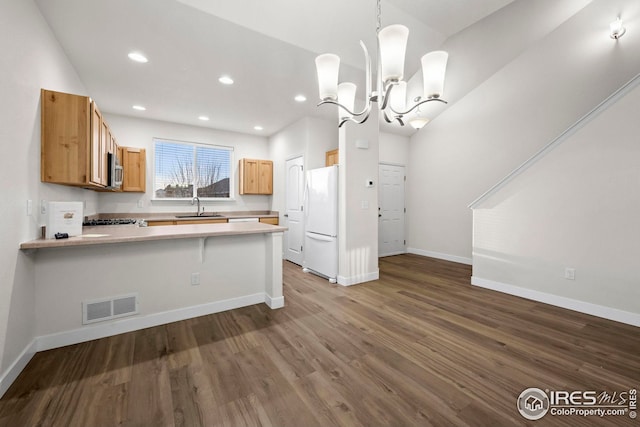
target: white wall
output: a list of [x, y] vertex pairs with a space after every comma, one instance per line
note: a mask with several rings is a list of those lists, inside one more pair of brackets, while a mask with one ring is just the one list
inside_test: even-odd
[[[544, 37], [525, 42], [521, 54], [500, 56], [509, 63], [497, 63], [492, 67], [495, 71], [468, 94], [449, 106], [434, 120], [412, 138], [410, 148], [408, 199], [408, 245], [410, 251], [471, 263], [472, 217], [468, 205], [486, 190], [552, 140], [633, 76], [640, 67], [640, 31], [630, 31], [640, 23], [639, 4], [630, 0], [595, 0]], [[450, 51], [450, 65], [470, 54], [460, 47], [472, 44], [475, 38], [495, 30], [482, 21], [455, 37], [458, 49]], [[627, 18], [628, 33], [617, 42], [608, 36], [608, 23], [619, 14]], [[522, 20], [513, 17], [512, 27], [522, 25]], [[497, 26], [497, 30], [504, 30], [504, 26]]]
[[[516, 0], [462, 31], [453, 35], [439, 48], [449, 52], [449, 57], [443, 98], [450, 102], [448, 106], [441, 103], [428, 103], [420, 107], [427, 117], [432, 119], [487, 80], [505, 65], [513, 61], [520, 55], [535, 44], [592, 1], [593, 0]], [[420, 69], [410, 80], [408, 86], [408, 100], [418, 95], [422, 95], [423, 76]]]
[[[379, 276], [378, 261], [378, 180], [379, 146], [378, 112], [375, 108], [366, 124], [347, 123], [339, 129], [339, 226], [338, 237], [339, 251], [338, 284], [350, 285], [377, 279]], [[365, 185], [368, 180], [373, 180], [375, 184], [372, 188]], [[366, 148], [357, 147], [359, 141], [366, 144]]]
[[[304, 154], [306, 170], [322, 167], [325, 165], [325, 152], [338, 148], [338, 129], [336, 123], [324, 120], [307, 117], [293, 124], [272, 136], [269, 140], [269, 149], [270, 157], [274, 162], [274, 193], [272, 201], [272, 209], [281, 212], [281, 222], [285, 207], [285, 178], [284, 173], [286, 160]], [[379, 132], [379, 162], [407, 166], [409, 158], [409, 137]]]
[[[268, 279], [267, 261], [270, 235], [255, 234], [249, 235], [210, 237], [205, 240], [204, 259], [200, 262], [200, 238], [106, 245], [102, 246], [61, 248], [37, 251], [35, 267], [36, 283], [39, 289], [36, 298], [36, 335], [40, 337], [59, 334], [74, 336], [82, 334], [78, 329], [92, 329], [92, 326], [82, 326], [81, 301], [106, 298], [134, 293], [138, 293], [140, 313], [131, 322], [141, 322], [146, 317], [159, 314], [169, 314], [173, 311], [236, 298], [241, 298], [265, 292]], [[123, 322], [114, 320], [93, 325], [103, 330]], [[194, 272], [200, 274], [200, 285], [191, 286], [191, 276]], [[251, 268], [246, 268], [245, 260], [251, 260]], [[55, 338], [46, 340], [55, 342]]]
[[[640, 223], [637, 218], [640, 207], [640, 122], [637, 117], [640, 110], [640, 86], [631, 92], [497, 192], [481, 202], [474, 211], [473, 278], [479, 284], [563, 305], [562, 297], [577, 301], [574, 305], [583, 310], [582, 301], [596, 306], [586, 306], [588, 312], [640, 325], [640, 272], [638, 268], [640, 257]], [[575, 268], [575, 280], [566, 280], [564, 276], [566, 267]]]
[[285, 173], [285, 164], [287, 159], [303, 155], [305, 171], [325, 166], [325, 152], [338, 148], [338, 132], [336, 123], [324, 120], [309, 117], [305, 117], [272, 136], [269, 140], [269, 149], [270, 157], [274, 163], [274, 192], [272, 200], [272, 210], [280, 212], [280, 224], [287, 225], [284, 216], [285, 210], [285, 196], [286, 192]]
[[[304, 154], [306, 170], [325, 166], [325, 152], [339, 147], [340, 181], [339, 243], [340, 256], [338, 282], [344, 284], [353, 284], [377, 278], [378, 273], [377, 252], [377, 184], [379, 151], [377, 117], [373, 113], [368, 122], [360, 126], [348, 123], [339, 130], [335, 122], [306, 117], [270, 138], [270, 150], [274, 165], [274, 192], [272, 208], [281, 212], [280, 224], [287, 225], [283, 217], [285, 206], [285, 163], [287, 159]], [[400, 163], [407, 160], [405, 155], [408, 143], [406, 138], [385, 134], [385, 150], [388, 161]], [[359, 149], [354, 146], [357, 139], [366, 139], [369, 143], [369, 149]], [[374, 188], [365, 188], [364, 183], [369, 177], [377, 183]], [[362, 209], [362, 201], [369, 203], [369, 209]], [[394, 143], [399, 148], [394, 151]]]
[[[139, 212], [191, 212], [195, 208], [187, 201], [152, 201], [154, 189], [153, 184], [154, 160], [153, 137], [234, 147], [233, 173], [234, 177], [234, 201], [201, 201], [202, 206], [208, 211], [265, 210], [270, 209], [271, 196], [239, 195], [238, 161], [242, 158], [270, 159], [267, 138], [206, 128], [145, 119], [141, 119], [105, 113], [104, 116], [117, 140], [119, 145], [146, 148], [146, 193], [101, 193], [99, 200], [99, 211], [103, 213], [112, 212], [132, 213]], [[138, 207], [137, 202], [142, 200], [142, 207]]]
[[[0, 128], [0, 176], [4, 184], [0, 190], [0, 214], [3, 219], [0, 229], [0, 396], [19, 369], [9, 369], [15, 361], [20, 369], [31, 355], [20, 356], [34, 338], [35, 329], [34, 312], [35, 287], [33, 256], [17, 250], [20, 243], [36, 238], [37, 229], [43, 221], [39, 214], [39, 200], [83, 200], [87, 202], [87, 212], [92, 213], [97, 209], [97, 194], [91, 191], [40, 183], [40, 89], [44, 88], [82, 94], [86, 93], [83, 85], [34, 3], [29, 0], [1, 0], [0, 5], [0, 27], [4, 33], [0, 40], [0, 94], [0, 114], [2, 121]], [[27, 199], [33, 200], [34, 215], [26, 216]]]
[[409, 144], [410, 138], [405, 136], [390, 134], [391, 133], [379, 132], [379, 162], [398, 165], [408, 165], [409, 159]]

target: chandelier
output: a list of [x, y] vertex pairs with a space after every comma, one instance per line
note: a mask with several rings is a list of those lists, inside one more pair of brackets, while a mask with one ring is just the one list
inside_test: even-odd
[[[419, 113], [419, 107], [425, 103], [437, 101], [447, 104], [442, 98], [448, 53], [443, 51], [436, 51], [428, 53], [421, 58], [423, 81], [423, 94], [414, 98], [411, 105], [407, 106], [406, 98], [407, 84], [404, 80], [404, 61], [409, 31], [406, 26], [397, 24], [380, 29], [380, 0], [377, 0], [377, 78], [376, 91], [373, 90], [371, 60], [365, 44], [360, 41], [365, 57], [366, 100], [364, 108], [359, 112], [354, 112], [356, 85], [350, 82], [338, 83], [340, 57], [330, 53], [319, 55], [315, 60], [318, 79], [320, 102], [318, 106], [325, 104], [333, 104], [339, 106], [339, 128], [348, 121], [360, 124], [367, 120], [373, 108], [373, 103], [377, 103], [385, 121], [389, 123], [397, 122], [404, 127], [407, 115], [415, 111]], [[429, 121], [418, 114], [408, 122], [417, 130], [422, 127]]]

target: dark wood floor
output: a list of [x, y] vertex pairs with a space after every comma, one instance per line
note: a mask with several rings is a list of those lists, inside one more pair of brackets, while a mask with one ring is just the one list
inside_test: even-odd
[[470, 286], [470, 266], [410, 255], [382, 258], [380, 281], [344, 288], [303, 272], [299, 267], [285, 262], [284, 275], [286, 308], [272, 311], [262, 304], [49, 351], [37, 354], [0, 402], [0, 426], [316, 426], [513, 426], [640, 425], [627, 416], [596, 418], [546, 416], [538, 421], [527, 421], [516, 411], [516, 398], [525, 388], [621, 391], [640, 387], [640, 331], [633, 327]]

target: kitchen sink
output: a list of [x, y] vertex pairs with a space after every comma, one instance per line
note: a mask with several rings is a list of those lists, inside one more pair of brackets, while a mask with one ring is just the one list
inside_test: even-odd
[[223, 217], [223, 215], [215, 213], [206, 212], [199, 215], [197, 214], [191, 214], [177, 215], [174, 217], [179, 218], [202, 218], [219, 217]]

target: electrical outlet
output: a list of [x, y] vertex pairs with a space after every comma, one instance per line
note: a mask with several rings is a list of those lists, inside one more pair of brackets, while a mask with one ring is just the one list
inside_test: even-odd
[[41, 200], [40, 203], [40, 211], [41, 215], [46, 215], [47, 213], [47, 204], [46, 200]]
[[191, 285], [193, 286], [200, 285], [200, 273], [196, 272], [195, 272], [191, 274]]
[[565, 279], [570, 280], [575, 280], [575, 269], [573, 268], [567, 268], [569, 267], [565, 268]]
[[141, 199], [137, 201], [137, 207], [139, 208], [143, 208], [144, 206], [144, 201]]

